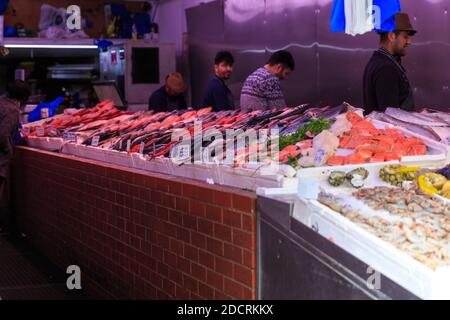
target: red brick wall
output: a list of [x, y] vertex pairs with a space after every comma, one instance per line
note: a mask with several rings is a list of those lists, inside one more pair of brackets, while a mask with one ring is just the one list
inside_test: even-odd
[[64, 270], [70, 265], [80, 265], [82, 273], [82, 285], [97, 298], [177, 299], [256, 299], [256, 232], [255, 195], [244, 191], [209, 185], [185, 179], [148, 173], [88, 160], [27, 148], [18, 148], [13, 168], [14, 201], [20, 227], [34, 246]]

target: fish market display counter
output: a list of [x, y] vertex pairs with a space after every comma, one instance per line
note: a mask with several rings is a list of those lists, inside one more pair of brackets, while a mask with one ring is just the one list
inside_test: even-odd
[[[392, 189], [399, 197], [391, 203], [391, 187], [398, 187], [413, 180], [429, 193], [448, 197], [450, 180], [439, 184], [433, 182], [436, 171], [415, 176], [416, 168], [439, 170], [450, 163], [448, 114], [431, 112], [407, 116], [414, 124], [399, 125], [395, 119], [407, 117], [394, 110], [391, 118], [364, 118], [361, 110], [346, 104], [333, 108], [310, 108], [306, 106], [246, 113], [238, 110], [213, 113], [211, 108], [156, 114], [147, 112], [125, 113], [115, 108], [112, 101], [105, 101], [94, 107], [25, 127], [22, 133], [30, 145], [60, 154], [20, 147], [15, 171], [16, 193], [25, 196], [16, 200], [21, 225], [32, 240], [55, 259], [69, 264], [80, 263], [91, 272], [90, 280], [120, 297], [217, 298], [256, 298], [256, 250], [259, 250], [259, 298], [268, 298], [448, 298], [450, 283], [450, 207], [406, 188]], [[241, 189], [262, 192], [263, 188], [296, 190], [299, 197], [292, 212], [292, 202], [259, 199], [259, 246], [256, 246], [256, 196]], [[245, 143], [245, 135], [257, 131], [260, 135], [257, 144]], [[213, 127], [218, 138], [206, 139]], [[229, 151], [233, 157], [232, 162], [224, 162]], [[111, 288], [110, 282], [120, 284], [121, 288]], [[177, 140], [180, 129], [184, 140]], [[257, 155], [259, 162], [250, 161]]]
[[238, 189], [206, 184], [183, 178], [143, 171], [63, 154], [39, 150], [27, 147], [18, 147], [15, 153], [12, 176], [13, 199], [19, 228], [31, 245], [57, 265], [64, 272], [70, 264], [80, 266], [82, 273], [82, 287], [92, 296], [98, 298], [147, 299], [256, 299], [256, 194]]
[[[333, 239], [327, 239], [320, 235], [314, 228], [310, 228], [294, 218], [294, 206], [298, 205], [295, 194], [272, 196], [258, 196], [257, 200], [258, 258], [258, 299], [418, 299], [415, 295], [398, 285], [382, 274], [377, 273], [366, 264], [348, 252], [342, 249], [333, 243]], [[305, 207], [301, 211], [307, 212], [311, 208]]]
[[258, 187], [271, 188], [287, 188], [297, 186], [296, 167], [317, 167], [390, 162], [400, 160], [408, 164], [450, 160], [450, 147], [445, 145], [450, 135], [450, 125], [445, 120], [449, 115], [445, 113], [404, 114], [394, 110], [393, 116], [414, 119], [427, 128], [416, 125], [400, 126], [397, 122], [389, 123], [377, 120], [392, 119], [382, 113], [376, 118], [363, 118], [363, 111], [345, 103], [336, 107], [312, 108], [307, 105], [291, 108], [246, 112], [235, 110], [212, 112], [211, 108], [158, 113], [146, 112], [124, 112], [115, 108], [113, 102], [107, 100], [90, 109], [85, 109], [25, 125], [21, 133], [30, 147], [72, 155], [82, 158], [101, 161], [134, 169], [198, 180], [208, 183], [255, 191]]

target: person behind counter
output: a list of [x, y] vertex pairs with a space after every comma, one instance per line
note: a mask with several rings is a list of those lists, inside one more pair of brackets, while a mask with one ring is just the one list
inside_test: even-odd
[[204, 95], [203, 107], [212, 107], [214, 111], [229, 110], [234, 109], [234, 99], [232, 94], [225, 82], [230, 79], [233, 71], [234, 62], [234, 58], [230, 52], [226, 51], [219, 51], [215, 57], [214, 74], [213, 78], [209, 82]]
[[288, 51], [282, 50], [273, 53], [266, 65], [258, 69], [254, 72], [245, 80], [241, 93], [240, 104], [242, 110], [247, 111], [249, 110], [279, 108], [286, 107], [285, 99], [281, 87], [280, 80], [284, 80], [291, 72], [295, 70], [295, 62], [293, 57]]
[[156, 112], [163, 112], [177, 110], [182, 109], [186, 109], [187, 105], [184, 94], [186, 90], [186, 85], [181, 73], [175, 72], [167, 75], [164, 86], [155, 91], [151, 96], [149, 100], [149, 110], [153, 110]]
[[380, 33], [380, 48], [374, 52], [364, 71], [363, 83], [364, 107], [366, 114], [375, 111], [385, 111], [386, 107], [400, 108], [409, 111], [414, 111], [415, 108], [412, 89], [406, 73], [406, 69], [401, 65], [401, 59], [406, 53], [406, 48], [412, 43], [411, 38], [416, 32], [410, 22], [409, 16], [404, 13], [399, 13], [395, 15], [395, 28], [394, 32], [386, 32]]
[[7, 85], [6, 95], [0, 97], [0, 228], [11, 228], [13, 223], [11, 214], [9, 210], [9, 182], [8, 184], [10, 162], [13, 156], [13, 146], [12, 141], [18, 129], [20, 118], [20, 105], [27, 100], [30, 95], [30, 90], [28, 86], [24, 81], [17, 80]]

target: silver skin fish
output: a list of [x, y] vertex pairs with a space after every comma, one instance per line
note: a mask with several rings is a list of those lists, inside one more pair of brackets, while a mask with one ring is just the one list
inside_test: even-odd
[[385, 112], [388, 115], [402, 121], [422, 126], [428, 126], [433, 127], [437, 126], [440, 127], [444, 127], [448, 126], [448, 124], [437, 119], [433, 119], [428, 116], [418, 113], [413, 113], [409, 112], [396, 108], [387, 108]]

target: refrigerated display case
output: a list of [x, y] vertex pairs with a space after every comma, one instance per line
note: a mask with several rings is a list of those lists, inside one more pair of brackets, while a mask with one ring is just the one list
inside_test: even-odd
[[[296, 299], [419, 299], [415, 295], [393, 281], [382, 273], [377, 273], [369, 265], [324, 237], [316, 230], [305, 225], [294, 217], [294, 209], [298, 195], [294, 192], [282, 195], [267, 195], [260, 194], [257, 199], [257, 247], [258, 267], [257, 271], [258, 283], [258, 298], [263, 300]], [[379, 290], [376, 285], [378, 280], [380, 285]], [[305, 207], [299, 211], [310, 210]]]

